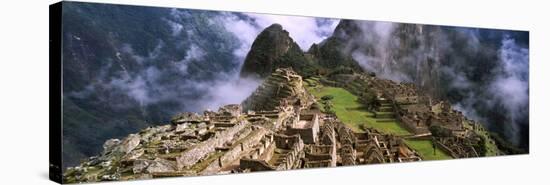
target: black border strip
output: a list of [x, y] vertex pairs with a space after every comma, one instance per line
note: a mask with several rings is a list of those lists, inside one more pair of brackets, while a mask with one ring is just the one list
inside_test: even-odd
[[62, 52], [62, 36], [62, 1], [49, 6], [49, 164], [49, 179], [58, 183], [62, 183], [62, 129]]

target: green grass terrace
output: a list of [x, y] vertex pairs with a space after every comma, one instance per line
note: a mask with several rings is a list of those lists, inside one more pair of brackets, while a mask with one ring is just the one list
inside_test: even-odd
[[[402, 127], [396, 121], [385, 118], [375, 118], [373, 113], [366, 110], [363, 104], [359, 103], [359, 98], [343, 88], [335, 87], [330, 87], [319, 85], [307, 87], [308, 91], [315, 96], [318, 100], [325, 95], [331, 95], [335, 98], [331, 100], [333, 104], [333, 108], [337, 117], [355, 131], [362, 131], [360, 124], [367, 128], [374, 128], [382, 132], [401, 136], [410, 135], [412, 134]], [[309, 83], [310, 79], [305, 82]]]
[[406, 138], [405, 142], [408, 146], [414, 149], [420, 154], [422, 159], [425, 160], [437, 160], [452, 159], [452, 157], [445, 153], [445, 152], [438, 148], [436, 148], [435, 153], [432, 145], [432, 141], [428, 140], [407, 139]]
[[[355, 131], [358, 132], [364, 131], [360, 128], [373, 128], [379, 131], [387, 134], [391, 134], [399, 136], [409, 136], [413, 134], [400, 125], [397, 120], [383, 116], [375, 117], [374, 113], [368, 111], [365, 107], [358, 99], [360, 98], [343, 88], [324, 86], [318, 82], [318, 78], [310, 78], [305, 80], [307, 90], [319, 101], [322, 96], [331, 95], [334, 97], [331, 101], [333, 105], [333, 109], [337, 117], [343, 122]], [[452, 157], [448, 155], [440, 149], [436, 149], [435, 155], [432, 146], [432, 141], [426, 140], [406, 139], [405, 141], [408, 146], [418, 151], [424, 160], [432, 160], [451, 159]], [[384, 112], [376, 112], [380, 115], [391, 114]], [[321, 109], [323, 109], [323, 105], [320, 105]]]

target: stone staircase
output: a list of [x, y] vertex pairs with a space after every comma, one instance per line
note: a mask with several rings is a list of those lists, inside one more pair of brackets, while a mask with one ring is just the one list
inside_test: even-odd
[[396, 118], [393, 105], [392, 104], [391, 100], [390, 100], [383, 98], [377, 98], [377, 101], [382, 105], [378, 108], [380, 109], [376, 112], [375, 111], [374, 118], [375, 118], [377, 122], [395, 122], [396, 120]]

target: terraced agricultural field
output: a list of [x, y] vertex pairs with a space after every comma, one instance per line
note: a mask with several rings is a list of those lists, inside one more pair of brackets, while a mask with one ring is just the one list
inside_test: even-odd
[[385, 133], [389, 133], [397, 135], [410, 135], [411, 133], [401, 126], [393, 119], [389, 119], [385, 117], [379, 118], [375, 118], [373, 113], [366, 110], [364, 106], [358, 100], [359, 98], [343, 88], [335, 87], [330, 87], [324, 86], [312, 79], [306, 79], [307, 90], [311, 93], [320, 101], [320, 98], [326, 95], [331, 95], [335, 98], [331, 100], [337, 117], [346, 124], [356, 131], [361, 131], [361, 124], [365, 127], [371, 127]]

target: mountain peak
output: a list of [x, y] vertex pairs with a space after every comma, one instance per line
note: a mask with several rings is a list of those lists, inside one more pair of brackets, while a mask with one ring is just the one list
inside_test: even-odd
[[289, 35], [288, 31], [284, 30], [280, 24], [272, 24], [272, 25], [264, 29], [253, 42], [251, 49], [247, 55], [241, 71], [241, 76], [246, 77], [253, 76], [263, 78], [267, 77], [276, 69], [280, 67], [289, 67], [282, 63], [279, 59], [290, 51], [293, 53], [302, 53], [299, 47]]
[[339, 23], [336, 27], [333, 33], [333, 37], [339, 38], [341, 39], [345, 39], [361, 34], [361, 30], [360, 28], [355, 21], [343, 19]]
[[279, 31], [287, 31], [283, 29], [282, 25], [278, 24], [279, 23], [275, 23], [273, 24], [263, 30], [268, 30], [272, 31], [270, 30]]

